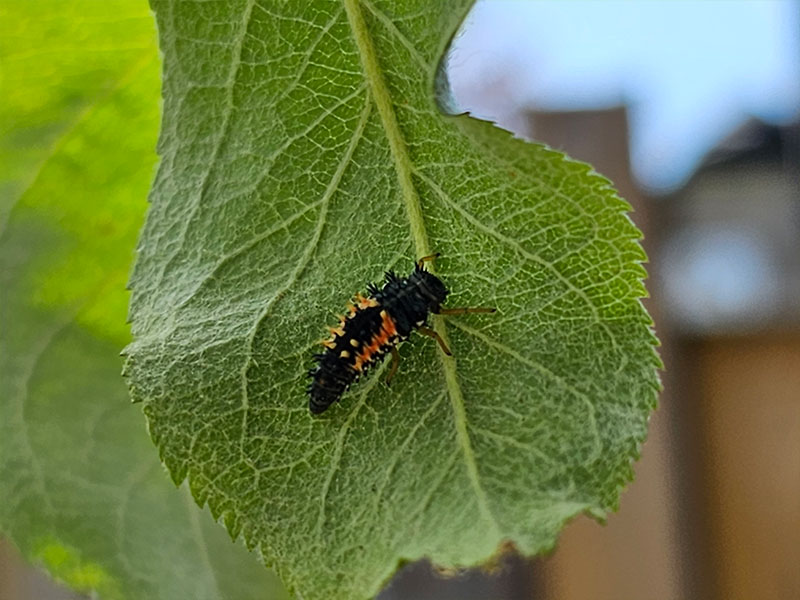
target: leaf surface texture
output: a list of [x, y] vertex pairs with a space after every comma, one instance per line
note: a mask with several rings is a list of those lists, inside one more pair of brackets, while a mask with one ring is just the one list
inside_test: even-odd
[[[650, 320], [641, 305], [644, 256], [624, 201], [589, 167], [467, 116], [443, 116], [434, 98], [439, 60], [469, 7], [468, 2], [185, 2], [154, 0], [164, 58], [164, 118], [160, 142], [161, 162], [132, 280], [134, 342], [128, 349], [127, 371], [134, 399], [143, 401], [153, 437], [176, 482], [188, 477], [194, 496], [262, 552], [292, 590], [304, 598], [364, 598], [375, 594], [400, 561], [427, 556], [440, 565], [473, 565], [489, 559], [504, 539], [531, 555], [552, 546], [564, 522], [584, 510], [600, 516], [615, 506], [645, 433], [658, 386]], [[401, 347], [402, 366], [389, 389], [381, 382], [382, 369], [359, 383], [320, 419], [309, 416], [304, 388], [312, 354], [348, 298], [389, 269], [409, 272], [415, 259], [435, 251], [443, 254], [433, 267], [451, 291], [448, 306], [495, 306], [498, 313], [433, 319], [434, 327], [453, 350], [454, 358], [444, 357], [433, 341], [417, 336]]]
[[0, 8], [0, 62], [3, 96], [0, 106], [0, 456], [0, 532], [18, 547], [22, 555], [74, 590], [108, 599], [257, 599], [285, 597], [276, 578], [193, 502], [187, 487], [177, 491], [154, 453], [137, 406], [131, 405], [121, 371], [120, 351], [129, 341], [125, 286], [156, 160], [155, 148], [159, 115], [159, 65], [153, 16], [139, 0], [85, 1], [70, 2], [3, 2]]

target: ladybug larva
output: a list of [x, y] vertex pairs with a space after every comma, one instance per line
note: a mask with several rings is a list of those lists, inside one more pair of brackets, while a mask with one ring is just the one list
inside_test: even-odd
[[420, 258], [410, 276], [401, 278], [389, 270], [385, 275], [385, 282], [382, 288], [369, 284], [367, 298], [358, 294], [347, 315], [342, 317], [338, 327], [330, 328], [331, 337], [322, 343], [326, 350], [313, 356], [318, 364], [308, 372], [312, 380], [308, 387], [310, 412], [314, 414], [322, 413], [341, 397], [344, 392], [372, 366], [380, 362], [387, 353], [392, 353], [392, 364], [386, 380], [388, 385], [400, 364], [396, 346], [407, 338], [415, 330], [436, 340], [444, 353], [452, 354], [438, 334], [427, 326], [428, 313], [445, 315], [494, 312], [495, 308], [440, 308], [449, 292], [439, 278], [424, 269], [424, 263], [440, 255], [436, 254]]

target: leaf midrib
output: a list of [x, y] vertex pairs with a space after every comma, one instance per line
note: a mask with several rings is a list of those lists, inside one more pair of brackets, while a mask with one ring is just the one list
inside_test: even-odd
[[[417, 257], [432, 255], [419, 198], [412, 177], [413, 168], [404, 138], [397, 122], [392, 101], [381, 70], [374, 47], [360, 8], [360, 0], [343, 0], [348, 19], [361, 60], [365, 76], [387, 137], [403, 196]], [[440, 354], [446, 385], [451, 402], [458, 443], [464, 457], [468, 478], [476, 496], [479, 511], [491, 526], [495, 535], [499, 535], [499, 527], [488, 505], [488, 498], [482, 486], [468, 430], [462, 392], [458, 381], [454, 359]], [[449, 340], [443, 319], [434, 317], [434, 328], [449, 346]]]

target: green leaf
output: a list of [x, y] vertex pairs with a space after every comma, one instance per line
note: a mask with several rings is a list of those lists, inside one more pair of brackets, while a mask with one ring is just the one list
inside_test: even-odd
[[[466, 1], [441, 3], [346, 0], [342, 2], [185, 2], [154, 0], [165, 64], [161, 162], [132, 280], [133, 338], [126, 369], [134, 399], [143, 401], [152, 436], [176, 483], [188, 477], [194, 497], [261, 552], [293, 591], [305, 599], [365, 598], [374, 595], [402, 560], [427, 556], [440, 565], [474, 565], [489, 559], [505, 539], [529, 555], [551, 547], [564, 522], [584, 510], [599, 517], [615, 506], [643, 440], [658, 386], [651, 321], [641, 305], [644, 256], [625, 204], [591, 168], [465, 116], [442, 116], [434, 97], [438, 61], [469, 6]], [[318, 341], [349, 297], [388, 268], [409, 271], [416, 257], [441, 251], [435, 269], [452, 291], [449, 306], [497, 306], [497, 313], [434, 319], [434, 326], [454, 351], [447, 359], [431, 340], [417, 336], [401, 347], [402, 365], [390, 388], [382, 384], [382, 369], [357, 385], [319, 419], [308, 413], [305, 374]]]
[[277, 580], [194, 503], [185, 488], [177, 492], [157, 459], [136, 406], [130, 404], [120, 369], [119, 351], [128, 341], [125, 283], [154, 168], [158, 117], [159, 63], [152, 15], [139, 0], [81, 2], [3, 2], [0, 14], [3, 100], [0, 104], [0, 229], [0, 306], [0, 531], [17, 545], [27, 559], [42, 566], [73, 589], [107, 599], [270, 598], [282, 596]]

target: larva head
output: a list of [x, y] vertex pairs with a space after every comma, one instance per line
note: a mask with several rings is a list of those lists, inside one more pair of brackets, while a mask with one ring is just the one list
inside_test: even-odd
[[434, 275], [421, 269], [417, 269], [410, 279], [414, 279], [420, 293], [427, 305], [429, 310], [433, 312], [438, 312], [440, 306], [445, 300], [449, 292], [442, 281]]

